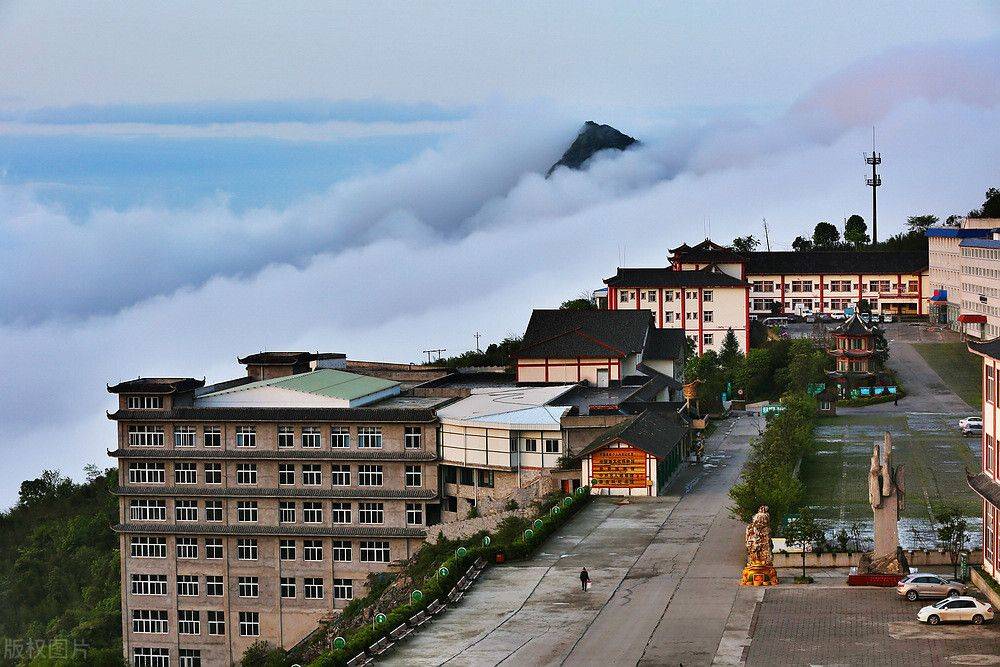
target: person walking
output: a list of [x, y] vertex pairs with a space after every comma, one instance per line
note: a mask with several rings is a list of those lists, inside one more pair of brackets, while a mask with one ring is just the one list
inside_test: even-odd
[[587, 586], [590, 580], [588, 570], [584, 567], [580, 574], [581, 586], [583, 591], [587, 591]]
[[894, 394], [894, 406], [898, 406], [898, 394]]

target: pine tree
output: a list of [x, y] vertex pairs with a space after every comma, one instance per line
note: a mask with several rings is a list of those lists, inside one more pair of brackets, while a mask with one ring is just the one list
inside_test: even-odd
[[730, 369], [742, 355], [740, 350], [738, 341], [734, 333], [732, 328], [729, 328], [725, 337], [723, 343], [720, 353], [720, 360], [723, 366]]

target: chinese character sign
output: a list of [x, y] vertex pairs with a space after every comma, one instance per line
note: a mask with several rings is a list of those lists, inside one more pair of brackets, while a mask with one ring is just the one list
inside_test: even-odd
[[646, 455], [644, 451], [632, 448], [607, 448], [593, 453], [591, 457], [592, 471], [591, 469], [592, 486], [599, 488], [646, 488], [650, 482], [647, 475]]

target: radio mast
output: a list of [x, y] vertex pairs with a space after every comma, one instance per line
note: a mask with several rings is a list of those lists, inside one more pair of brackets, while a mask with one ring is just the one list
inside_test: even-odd
[[877, 167], [881, 162], [881, 155], [875, 151], [875, 129], [873, 125], [873, 149], [871, 155], [865, 154], [866, 163], [872, 166], [872, 173], [871, 177], [867, 179], [867, 185], [872, 188], [872, 244], [877, 243], [877, 189], [881, 184], [881, 180], [880, 176], [877, 172]]

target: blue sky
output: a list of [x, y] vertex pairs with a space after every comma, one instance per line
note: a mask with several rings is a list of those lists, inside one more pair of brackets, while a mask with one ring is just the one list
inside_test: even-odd
[[[106, 383], [146, 373], [230, 378], [235, 356], [266, 348], [344, 351], [353, 357], [418, 362], [422, 348], [470, 349], [476, 330], [492, 341], [522, 330], [532, 307], [549, 307], [600, 285], [623, 257], [632, 265], [663, 265], [667, 248], [711, 234], [720, 241], [757, 230], [764, 216], [779, 248], [820, 221], [870, 214], [862, 157], [876, 124], [884, 159], [879, 226], [882, 233], [900, 230], [908, 214], [962, 212], [979, 205], [986, 188], [997, 184], [995, 158], [1000, 148], [1000, 13], [994, 3], [570, 3], [258, 3], [92, 4], [82, 13], [74, 2], [0, 3], [0, 266], [0, 341], [6, 372], [0, 384], [0, 506], [13, 502], [19, 482], [50, 466], [77, 475], [85, 463], [110, 464], [103, 452], [113, 447]], [[643, 140], [641, 147], [620, 155], [599, 155], [587, 171], [542, 176], [588, 118], [611, 124]]]

